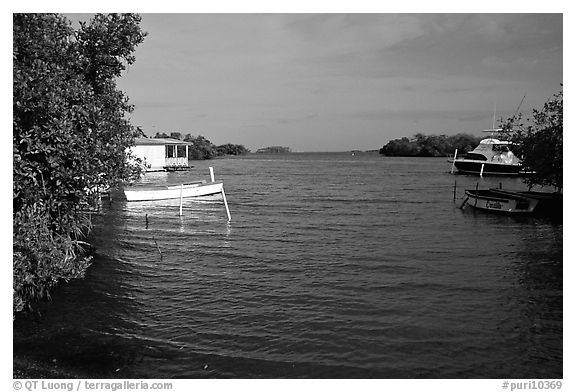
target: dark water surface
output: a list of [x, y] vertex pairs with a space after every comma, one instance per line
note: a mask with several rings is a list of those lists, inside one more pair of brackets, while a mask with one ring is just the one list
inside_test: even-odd
[[[459, 210], [465, 187], [474, 188], [478, 177], [451, 176], [446, 159], [383, 158], [375, 154], [290, 154], [282, 155], [252, 155], [242, 158], [197, 162], [193, 172], [156, 175], [148, 181], [171, 182], [208, 175], [208, 166], [214, 166], [217, 178], [223, 179], [233, 219], [229, 225], [221, 200], [185, 201], [183, 218], [178, 216], [178, 201], [132, 203], [116, 200], [93, 217], [96, 256], [86, 278], [61, 287], [39, 314], [19, 319], [14, 323], [14, 353], [50, 360], [104, 377], [143, 378], [252, 377], [371, 378], [562, 378], [562, 225], [543, 219], [506, 217]], [[486, 178], [479, 185], [523, 188], [520, 179]], [[458, 199], [453, 201], [454, 180], [458, 182]]]

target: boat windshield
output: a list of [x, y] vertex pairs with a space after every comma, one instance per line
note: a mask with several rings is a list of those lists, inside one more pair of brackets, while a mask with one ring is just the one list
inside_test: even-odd
[[502, 144], [498, 145], [493, 145], [493, 150], [496, 152], [500, 153], [504, 153], [509, 151], [509, 149], [507, 145], [503, 145]]
[[492, 151], [493, 147], [493, 145], [491, 144], [486, 144], [480, 143], [474, 150], [474, 151], [481, 152], [487, 152]]
[[480, 143], [475, 149], [476, 152], [489, 152], [493, 151], [496, 153], [505, 153], [509, 151], [508, 144], [507, 142], [500, 142], [494, 139], [488, 139]]

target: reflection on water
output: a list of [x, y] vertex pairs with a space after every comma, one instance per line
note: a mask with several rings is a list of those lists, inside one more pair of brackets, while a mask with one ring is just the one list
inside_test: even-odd
[[[221, 197], [184, 201], [183, 215], [179, 217], [179, 201], [130, 203], [116, 200], [94, 217], [93, 240], [98, 252], [86, 278], [62, 287], [40, 313], [15, 321], [15, 352], [51, 360], [108, 377], [164, 378], [175, 377], [254, 377], [507, 378], [562, 377], [562, 225], [542, 219], [519, 219], [458, 209], [464, 188], [473, 188], [479, 180], [486, 188], [507, 180], [506, 187], [520, 187], [520, 181], [446, 175], [445, 159], [389, 159], [373, 156], [295, 154], [288, 157], [253, 157], [213, 161], [217, 178], [223, 178], [233, 219], [228, 223]], [[193, 177], [194, 173], [166, 173], [161, 181], [176, 182]], [[452, 201], [455, 179], [460, 199]], [[196, 173], [209, 173], [200, 162]]]

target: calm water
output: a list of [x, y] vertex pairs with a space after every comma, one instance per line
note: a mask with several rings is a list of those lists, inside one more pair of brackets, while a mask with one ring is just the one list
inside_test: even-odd
[[[562, 225], [542, 219], [505, 217], [459, 210], [465, 187], [474, 188], [478, 177], [451, 176], [446, 159], [383, 158], [375, 154], [287, 154], [197, 162], [193, 172], [156, 175], [148, 181], [171, 182], [208, 175], [208, 166], [214, 166], [217, 178], [223, 179], [233, 219], [229, 225], [221, 200], [185, 201], [183, 218], [178, 216], [178, 202], [129, 203], [117, 200], [93, 217], [97, 254], [86, 278], [61, 287], [40, 314], [15, 321], [14, 352], [52, 361], [104, 377], [143, 378], [253, 377], [372, 378], [562, 378]], [[518, 179], [483, 179], [481, 186], [523, 187]], [[457, 184], [457, 202], [453, 201], [454, 180]]]

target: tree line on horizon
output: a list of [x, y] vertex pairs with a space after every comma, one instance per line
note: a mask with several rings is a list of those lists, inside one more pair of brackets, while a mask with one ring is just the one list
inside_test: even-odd
[[221, 145], [216, 145], [202, 135], [194, 136], [188, 133], [183, 137], [181, 132], [172, 132], [169, 134], [157, 132], [153, 138], [170, 138], [192, 143], [188, 148], [189, 154], [189, 159], [198, 160], [211, 159], [215, 157], [229, 155], [235, 155], [235, 156], [248, 154], [251, 151], [241, 144], [228, 143]]
[[271, 146], [267, 147], [261, 148], [255, 152], [260, 154], [267, 153], [271, 153], [275, 154], [282, 153], [289, 153], [291, 152], [291, 148], [282, 146]]
[[411, 138], [404, 137], [396, 139], [390, 141], [379, 150], [380, 155], [391, 156], [414, 157], [441, 157], [450, 156], [457, 148], [459, 154], [471, 151], [478, 145], [482, 137], [461, 133], [449, 136], [443, 135], [425, 135], [422, 133], [417, 133]]

